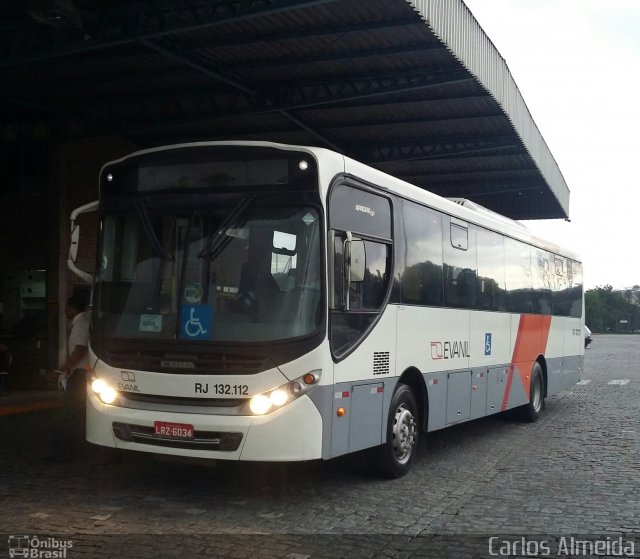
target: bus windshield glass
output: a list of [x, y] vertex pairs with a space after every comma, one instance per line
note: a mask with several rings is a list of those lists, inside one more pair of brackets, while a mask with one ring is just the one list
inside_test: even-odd
[[317, 208], [304, 202], [274, 205], [266, 194], [219, 196], [198, 206], [182, 207], [151, 200], [131, 199], [103, 212], [101, 247], [94, 302], [94, 334], [106, 338], [158, 340], [179, 340], [189, 342], [264, 342], [289, 339], [315, 333], [322, 323], [321, 286], [320, 217]]

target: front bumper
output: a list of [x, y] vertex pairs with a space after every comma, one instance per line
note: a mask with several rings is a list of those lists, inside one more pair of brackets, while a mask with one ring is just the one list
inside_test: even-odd
[[[318, 410], [308, 396], [303, 396], [269, 414], [262, 416], [213, 415], [195, 414], [186, 409], [185, 413], [136, 409], [103, 404], [90, 389], [87, 395], [87, 441], [94, 444], [122, 449], [190, 457], [233, 460], [262, 461], [300, 461], [322, 458], [322, 419]], [[189, 424], [194, 426], [195, 435], [193, 440], [173, 439], [154, 436], [153, 428], [155, 421]]]

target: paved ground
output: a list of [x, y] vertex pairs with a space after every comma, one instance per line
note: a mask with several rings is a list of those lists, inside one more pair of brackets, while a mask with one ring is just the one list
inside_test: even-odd
[[562, 555], [585, 556], [590, 549], [569, 537], [600, 539], [614, 557], [619, 546], [629, 556], [631, 542], [635, 543], [634, 556], [640, 556], [640, 336], [598, 336], [587, 353], [583, 383], [571, 392], [549, 399], [542, 419], [536, 424], [522, 424], [503, 417], [487, 418], [430, 435], [411, 474], [399, 480], [383, 481], [354, 472], [346, 460], [285, 466], [218, 463], [215, 467], [161, 462], [135, 453], [105, 464], [93, 449], [81, 462], [54, 465], [43, 460], [55, 410], [0, 417], [0, 535], [0, 559], [7, 556], [8, 535], [37, 536], [41, 552], [71, 542], [65, 557], [260, 557], [297, 559], [333, 557], [490, 557], [490, 552], [519, 557], [537, 550], [538, 555]]
[[26, 413], [32, 411], [57, 407], [61, 405], [63, 393], [54, 388], [49, 390], [5, 390], [0, 397], [0, 416]]

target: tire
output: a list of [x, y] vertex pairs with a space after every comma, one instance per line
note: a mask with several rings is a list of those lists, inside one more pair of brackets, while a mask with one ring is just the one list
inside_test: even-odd
[[530, 384], [530, 400], [528, 404], [517, 408], [517, 415], [520, 420], [526, 422], [534, 422], [538, 420], [545, 406], [544, 393], [544, 380], [542, 368], [539, 362], [535, 362], [532, 368]]
[[398, 478], [404, 476], [409, 470], [415, 458], [417, 448], [419, 428], [418, 409], [415, 396], [411, 388], [405, 384], [399, 384], [394, 393], [390, 406], [387, 424], [387, 432], [386, 442], [373, 450], [371, 458], [376, 461], [371, 464], [379, 475], [389, 478]]

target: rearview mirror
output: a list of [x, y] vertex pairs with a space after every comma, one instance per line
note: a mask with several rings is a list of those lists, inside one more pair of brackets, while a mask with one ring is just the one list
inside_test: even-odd
[[75, 223], [71, 232], [70, 240], [69, 255], [69, 260], [75, 263], [77, 259], [78, 248], [79, 244], [80, 229], [78, 225]]
[[363, 282], [366, 264], [366, 257], [364, 243], [361, 239], [354, 239], [351, 232], [347, 230], [346, 235], [344, 255], [344, 270], [346, 283], [343, 302], [345, 311], [350, 310], [350, 303], [349, 299], [352, 282], [356, 283]]
[[364, 241], [360, 240], [352, 240], [350, 244], [349, 256], [350, 256], [349, 268], [350, 280], [352, 282], [360, 282], [364, 280], [366, 260]]

